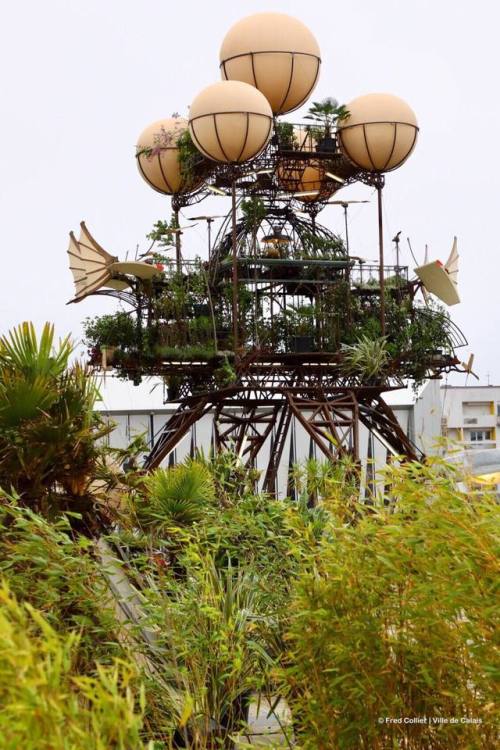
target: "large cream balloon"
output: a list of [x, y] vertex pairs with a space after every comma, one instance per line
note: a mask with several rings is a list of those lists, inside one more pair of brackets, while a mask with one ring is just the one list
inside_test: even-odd
[[319, 46], [309, 29], [300, 21], [285, 14], [266, 12], [249, 16], [236, 23], [226, 34], [220, 52], [220, 65], [223, 78], [242, 81], [252, 85], [261, 91], [270, 103], [275, 116], [295, 110], [307, 100], [316, 84], [321, 63]]
[[350, 116], [339, 124], [339, 139], [342, 150], [348, 159], [359, 168], [380, 173], [387, 172], [397, 168], [406, 160], [413, 150], [417, 139], [418, 127], [415, 114], [408, 104], [398, 97], [390, 94], [369, 94], [356, 98], [345, 106]]
[[253, 86], [237, 81], [220, 81], [206, 88], [197, 95], [190, 108], [189, 117], [189, 129], [194, 143], [201, 152], [214, 161], [233, 163], [243, 162], [257, 156], [266, 146], [271, 135], [273, 118], [271, 108], [265, 97]]
[[138, 139], [136, 157], [139, 170], [142, 176], [151, 187], [160, 193], [171, 195], [191, 191], [199, 184], [192, 180], [186, 180], [182, 174], [178, 158], [179, 152], [177, 142], [180, 136], [187, 130], [188, 122], [184, 118], [177, 117], [157, 121], [148, 126], [141, 134]]

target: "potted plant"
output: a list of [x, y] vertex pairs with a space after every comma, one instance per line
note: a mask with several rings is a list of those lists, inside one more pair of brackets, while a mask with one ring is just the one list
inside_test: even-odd
[[114, 354], [117, 348], [121, 350], [132, 348], [136, 344], [137, 336], [136, 323], [128, 313], [120, 312], [113, 315], [109, 315], [97, 316], [93, 318], [87, 318], [84, 322], [84, 340], [89, 349], [95, 352], [97, 350], [104, 354], [103, 361], [103, 366], [105, 367], [111, 364]]
[[336, 140], [333, 132], [338, 122], [348, 117], [349, 113], [345, 105], [339, 105], [338, 101], [332, 97], [328, 97], [320, 102], [313, 102], [305, 118], [319, 124], [311, 129], [311, 133], [316, 140], [316, 150], [322, 152], [335, 152], [337, 148]]
[[296, 353], [303, 353], [310, 352], [315, 350], [314, 324], [314, 308], [307, 306], [301, 306], [291, 311], [290, 320], [290, 327], [292, 332], [290, 338], [291, 350]]
[[387, 346], [387, 340], [384, 336], [375, 339], [362, 335], [355, 344], [349, 345], [343, 343], [341, 350], [343, 357], [341, 367], [344, 374], [354, 376], [361, 383], [368, 385], [374, 385], [385, 381], [388, 375], [388, 367], [390, 362], [390, 358]]
[[295, 134], [293, 124], [288, 122], [276, 122], [275, 127], [275, 133], [278, 143], [279, 148], [286, 151], [297, 150], [299, 145]]

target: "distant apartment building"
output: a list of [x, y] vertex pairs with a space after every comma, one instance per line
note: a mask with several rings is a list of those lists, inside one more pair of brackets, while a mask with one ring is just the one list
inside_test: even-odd
[[441, 428], [442, 436], [454, 443], [465, 451], [474, 450], [494, 449], [498, 447], [500, 419], [500, 386], [441, 386], [442, 413]]

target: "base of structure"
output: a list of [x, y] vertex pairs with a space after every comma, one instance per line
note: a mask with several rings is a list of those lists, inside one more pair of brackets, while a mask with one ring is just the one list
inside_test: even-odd
[[[334, 462], [347, 455], [356, 462], [361, 463], [373, 457], [372, 443], [375, 439], [383, 446], [387, 455], [397, 455], [412, 459], [422, 459], [422, 454], [410, 441], [400, 426], [393, 412], [381, 397], [382, 389], [375, 387], [341, 387], [325, 391], [318, 386], [298, 387], [248, 387], [236, 385], [219, 391], [191, 396], [180, 402], [177, 410], [166, 423], [145, 463], [145, 469], [153, 470], [172, 454], [194, 425], [209, 413], [212, 418], [212, 434], [209, 448], [216, 452], [230, 450], [239, 455], [245, 467], [254, 468], [259, 464], [262, 470], [261, 490], [272, 493], [276, 491], [278, 474], [284, 458], [285, 447], [293, 438], [293, 431], [297, 425], [309, 439], [315, 455], [322, 455], [328, 460]], [[368, 433], [369, 439], [361, 440], [361, 432]]]

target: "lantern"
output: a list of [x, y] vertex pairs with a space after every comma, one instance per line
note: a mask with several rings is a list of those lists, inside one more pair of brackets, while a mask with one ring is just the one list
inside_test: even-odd
[[369, 94], [355, 99], [345, 106], [350, 116], [340, 123], [338, 132], [341, 148], [348, 159], [359, 168], [378, 173], [387, 172], [397, 168], [409, 157], [416, 143], [418, 128], [415, 114], [408, 104], [398, 97], [388, 94]]
[[262, 92], [269, 102], [275, 115], [283, 114], [297, 109], [307, 100], [314, 88], [318, 79], [321, 62], [319, 47], [313, 35], [302, 22], [285, 14], [265, 12], [252, 15], [242, 19], [229, 30], [221, 46], [220, 61], [221, 72], [224, 79], [242, 81], [252, 85]]
[[154, 122], [145, 129], [138, 138], [136, 157], [139, 170], [142, 176], [154, 190], [167, 195], [189, 192], [195, 188], [199, 183], [192, 180], [186, 180], [182, 173], [179, 161], [178, 139], [186, 132], [188, 125], [187, 120], [179, 117], [175, 117]]
[[272, 132], [272, 110], [266, 98], [254, 87], [238, 81], [223, 81], [214, 84], [201, 91], [194, 100], [190, 108], [189, 121], [189, 128], [193, 141], [198, 149], [209, 158], [215, 161], [230, 163], [244, 162], [258, 155], [266, 147]]

